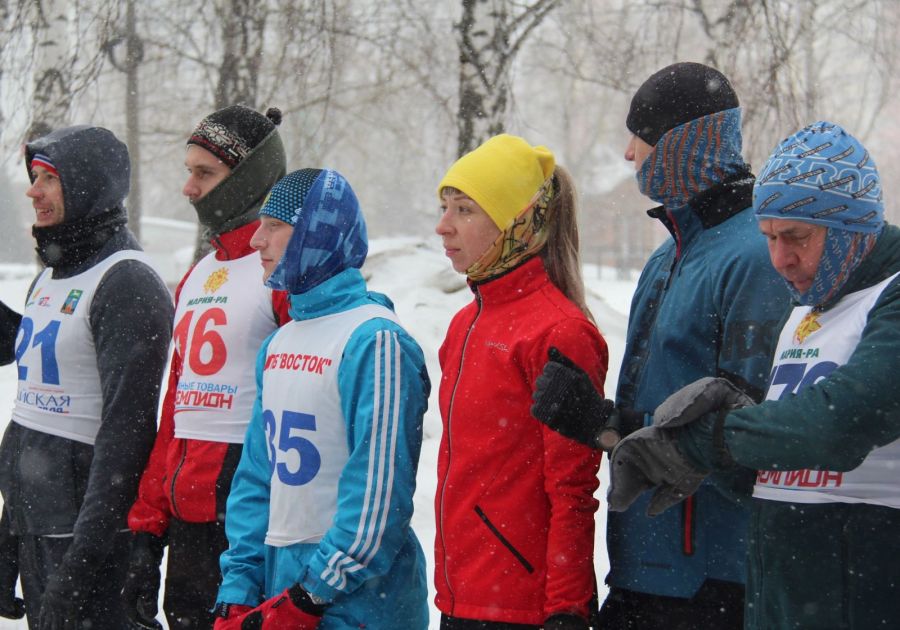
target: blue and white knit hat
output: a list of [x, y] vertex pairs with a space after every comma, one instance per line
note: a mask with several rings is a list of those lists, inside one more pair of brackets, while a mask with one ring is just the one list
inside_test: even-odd
[[259, 216], [269, 216], [294, 226], [304, 206], [304, 202], [314, 182], [321, 172], [321, 169], [306, 168], [291, 172], [277, 182], [267, 196], [259, 212]]
[[875, 163], [863, 145], [837, 124], [821, 121], [804, 128], [781, 142], [765, 164], [756, 182], [753, 192], [753, 205], [758, 218], [799, 220], [852, 232], [879, 233], [884, 225], [884, 210], [879, 176]]

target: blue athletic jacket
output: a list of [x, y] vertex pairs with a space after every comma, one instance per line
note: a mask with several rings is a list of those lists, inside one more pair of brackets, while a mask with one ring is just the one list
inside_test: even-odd
[[[661, 207], [649, 211], [650, 216], [661, 220], [672, 235], [650, 258], [641, 275], [632, 301], [625, 352], [617, 390], [617, 405], [645, 412], [645, 425], [653, 422], [650, 413], [671, 393], [703, 376], [724, 376], [738, 384], [759, 401], [765, 389], [779, 323], [789, 304], [785, 285], [771, 266], [764, 237], [760, 233], [751, 205], [753, 176], [711, 187], [674, 215]], [[725, 479], [705, 483], [692, 498], [652, 519], [645, 514], [650, 495], [645, 495], [623, 513], [609, 512], [607, 538], [610, 561], [608, 585], [640, 592], [685, 598], [693, 596], [707, 578], [744, 583], [748, 509], [732, 501]]]
[[[359, 268], [367, 253], [366, 230], [357, 199], [345, 179], [336, 171], [322, 170], [296, 213], [293, 232], [283, 257], [268, 281], [270, 286], [289, 290], [292, 320], [265, 340], [256, 361], [257, 397], [226, 507], [226, 533], [230, 546], [220, 559], [223, 581], [216, 601], [254, 606], [296, 583], [329, 603], [319, 629], [351, 628], [424, 630], [428, 623], [426, 568], [423, 551], [410, 526], [423, 421], [430, 389], [423, 353], [417, 343], [389, 314], [346, 324], [345, 317], [324, 318], [366, 306], [394, 309], [388, 297], [368, 291]], [[305, 346], [328, 348], [340, 362], [317, 386], [298, 374], [295, 389], [278, 387], [267, 393], [264, 382], [284, 383], [286, 379], [264, 376], [268, 366], [276, 374], [275, 356], [301, 357]], [[325, 505], [298, 505], [288, 499], [269, 533], [273, 473], [279, 475], [276, 490], [310, 484], [300, 493], [282, 497], [317, 495]], [[278, 437], [272, 410], [285, 403], [307, 405], [307, 411], [328, 413], [310, 426], [289, 423], [284, 408]], [[315, 472], [303, 482], [291, 470], [285, 480], [286, 463], [275, 463], [289, 452], [300, 457], [301, 471], [312, 461]], [[280, 546], [266, 545], [267, 533], [301, 541]], [[291, 350], [296, 342], [296, 353], [272, 353], [273, 364], [265, 365], [269, 349]], [[317, 521], [314, 529], [305, 531], [298, 525], [303, 519]], [[292, 421], [307, 414], [298, 408], [291, 416]], [[322, 325], [316, 339], [304, 337]], [[274, 435], [267, 436], [265, 416]], [[317, 487], [323, 495], [304, 491]], [[305, 395], [318, 397], [299, 403]]]
[[[427, 588], [424, 553], [410, 526], [418, 460], [422, 437], [422, 420], [430, 387], [420, 346], [397, 324], [385, 319], [372, 319], [358, 327], [347, 342], [338, 378], [350, 455], [339, 486], [338, 511], [326, 536], [318, 543], [274, 547], [263, 544], [268, 526], [269, 485], [271, 476], [267, 438], [261, 411], [265, 393], [260, 386], [267, 348], [275, 334], [264, 342], [256, 364], [259, 393], [227, 504], [226, 530], [230, 547], [221, 558], [223, 580], [217, 601], [254, 605], [298, 582], [312, 593], [334, 603], [328, 609], [321, 623], [321, 629], [354, 627], [393, 628], [401, 619], [403, 628], [427, 628]], [[376, 390], [383, 388], [372, 379], [376, 332], [384, 330], [396, 332], [401, 345], [400, 388], [401, 411], [390, 485], [377, 490], [391, 497], [385, 520], [366, 518], [368, 478], [371, 468], [383, 465], [384, 452], [370, 448], [372, 406], [390, 402], [373, 400]], [[291, 316], [299, 320], [323, 316], [374, 303], [392, 307], [390, 300], [380, 294], [367, 292], [360, 271], [349, 268], [303, 295], [291, 295]], [[321, 579], [334, 553], [348, 553], [358, 535], [380, 539], [380, 548], [361, 570], [348, 574], [349, 578], [340, 590]]]

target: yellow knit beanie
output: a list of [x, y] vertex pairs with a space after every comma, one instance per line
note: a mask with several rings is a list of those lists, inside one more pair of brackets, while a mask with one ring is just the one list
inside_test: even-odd
[[506, 134], [501, 134], [491, 138], [475, 149], [457, 160], [449, 169], [438, 186], [438, 198], [445, 187], [456, 188], [470, 197], [488, 214], [500, 230], [506, 230], [521, 212], [527, 208], [544, 182], [553, 174], [555, 163], [553, 153], [544, 146], [532, 146], [522, 138]]

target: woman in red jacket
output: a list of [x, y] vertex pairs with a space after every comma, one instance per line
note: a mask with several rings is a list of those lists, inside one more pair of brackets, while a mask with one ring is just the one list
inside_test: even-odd
[[586, 629], [594, 587], [593, 558], [595, 499], [599, 454], [542, 426], [530, 413], [531, 395], [551, 348], [556, 347], [594, 377], [594, 385], [602, 392], [609, 353], [585, 303], [578, 253], [575, 196], [569, 173], [555, 165], [553, 154], [544, 147], [533, 147], [520, 137], [497, 135], [453, 164], [438, 187], [443, 212], [436, 229], [455, 271], [466, 274], [475, 300], [454, 316], [439, 354], [442, 373], [439, 398], [443, 429], [438, 464], [436, 505], [436, 605], [442, 613], [441, 630], [548, 628], [552, 629]]

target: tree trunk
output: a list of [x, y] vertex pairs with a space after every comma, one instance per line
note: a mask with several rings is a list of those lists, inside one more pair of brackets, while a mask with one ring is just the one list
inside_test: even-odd
[[528, 35], [557, 4], [560, 0], [539, 0], [523, 6], [517, 13], [512, 10], [522, 5], [511, 0], [462, 0], [462, 17], [455, 26], [460, 57], [459, 105], [457, 121], [458, 155], [462, 155], [476, 147], [490, 137], [504, 131], [510, 95], [510, 70], [517, 52]]
[[69, 82], [71, 74], [71, 65], [69, 55], [67, 3], [63, 0], [31, 0], [29, 10], [35, 45], [34, 50], [34, 102], [31, 128], [27, 134], [27, 140], [32, 140], [67, 124], [71, 101], [71, 92]]
[[[255, 109], [258, 95], [258, 85], [257, 80], [263, 47], [267, 14], [266, 5], [263, 0], [225, 0], [217, 5], [216, 12], [222, 24], [223, 48], [223, 55], [214, 97], [216, 110], [235, 104], [239, 104]], [[198, 261], [211, 250], [209, 234], [199, 223], [195, 245], [194, 262]]]
[[225, 0], [218, 13], [222, 23], [223, 44], [224, 48], [215, 95], [216, 109], [235, 104], [241, 104], [255, 109], [257, 96], [257, 80], [262, 53], [266, 19], [266, 11], [265, 2], [258, 0]]
[[136, 31], [135, 16], [135, 0], [128, 0], [126, 11], [126, 37], [127, 45], [126, 68], [126, 139], [131, 159], [131, 183], [128, 201], [129, 226], [139, 241], [141, 237], [142, 199], [141, 178], [139, 94], [138, 70], [143, 57], [143, 48]]

